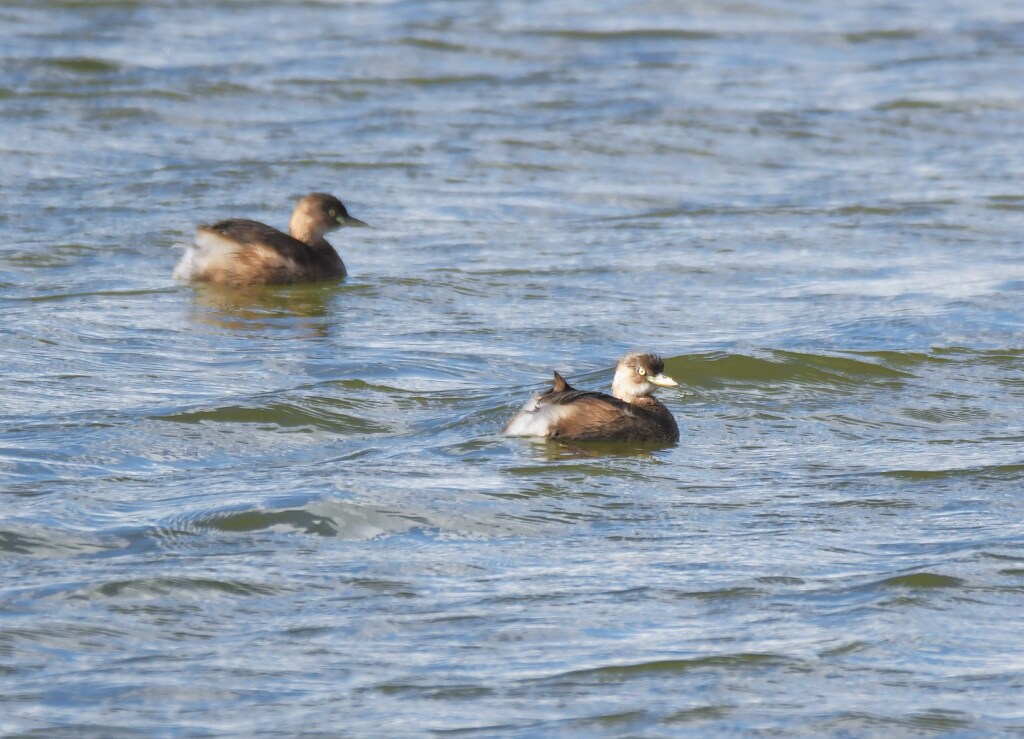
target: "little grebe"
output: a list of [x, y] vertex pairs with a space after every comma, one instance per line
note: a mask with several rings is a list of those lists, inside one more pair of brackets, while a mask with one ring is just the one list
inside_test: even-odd
[[575, 390], [555, 371], [552, 389], [532, 399], [511, 420], [503, 431], [508, 436], [537, 436], [555, 439], [584, 441], [588, 440], [621, 441], [649, 443], [677, 443], [679, 438], [678, 426], [669, 410], [650, 394], [659, 387], [677, 386], [677, 382], [664, 374], [664, 362], [656, 355], [632, 352], [618, 362], [612, 385], [612, 395], [594, 391]]
[[246, 219], [230, 219], [198, 227], [194, 244], [185, 245], [186, 252], [174, 270], [174, 276], [179, 279], [237, 285], [279, 284], [305, 282], [345, 277], [346, 269], [339, 255], [324, 238], [324, 234], [341, 226], [367, 226], [364, 222], [349, 215], [343, 203], [333, 196], [322, 193], [312, 193], [299, 200], [289, 223], [290, 236], [268, 225]]

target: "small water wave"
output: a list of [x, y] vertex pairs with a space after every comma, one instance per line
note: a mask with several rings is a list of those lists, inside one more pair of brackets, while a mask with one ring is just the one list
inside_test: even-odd
[[432, 509], [408, 500], [396, 505], [318, 498], [296, 507], [239, 507], [228, 510], [195, 511], [166, 520], [152, 534], [167, 546], [190, 548], [200, 545], [193, 538], [211, 533], [233, 535], [243, 534], [302, 535], [337, 538], [349, 541], [368, 541], [387, 537], [404, 536], [419, 539], [453, 537], [484, 538], [535, 535], [561, 519], [557, 516], [517, 516], [507, 511], [493, 511], [483, 508], [476, 515], [448, 506]]
[[55, 557], [62, 558], [96, 554], [108, 551], [124, 549], [127, 544], [126, 540], [118, 536], [101, 534], [94, 531], [73, 531], [66, 528], [29, 524], [18, 526], [9, 523], [0, 528], [0, 552], [35, 557]]
[[703, 670], [727, 673], [759, 674], [770, 668], [788, 667], [797, 668], [800, 661], [786, 656], [766, 653], [735, 653], [679, 659], [665, 659], [631, 663], [604, 665], [574, 670], [543, 678], [544, 684], [557, 685], [576, 685], [590, 683], [625, 682]]
[[1010, 195], [993, 195], [988, 197], [987, 207], [994, 210], [1024, 211], [1024, 195], [1019, 195], [1014, 194]]
[[[108, 297], [115, 298], [121, 298], [142, 297], [169, 293], [172, 289], [166, 288], [157, 288], [153, 289], [113, 290], [99, 290], [71, 293], [53, 293], [42, 295], [35, 295], [23, 297], [12, 297], [7, 299], [13, 302], [24, 302], [35, 303], [55, 301], [74, 300], [93, 297], [102, 298]], [[48, 259], [45, 255], [40, 258], [40, 262], [32, 266], [54, 266], [46, 263]]]
[[982, 465], [972, 467], [963, 467], [957, 466], [940, 469], [890, 469], [880, 471], [876, 474], [886, 477], [916, 482], [965, 479], [1014, 481], [1024, 479], [1024, 462], [1019, 463]]
[[329, 408], [337, 402], [323, 400], [300, 406], [295, 404], [272, 402], [260, 407], [233, 405], [207, 410], [189, 411], [151, 417], [156, 420], [174, 423], [194, 424], [205, 423], [246, 424], [295, 430], [314, 429], [343, 434], [371, 434], [384, 433], [392, 429], [388, 426], [361, 416], [340, 413]]
[[928, 572], [919, 572], [910, 574], [895, 576], [878, 582], [877, 587], [890, 588], [904, 588], [914, 590], [944, 588], [964, 589], [966, 582], [959, 578], [951, 576]]
[[584, 30], [576, 29], [531, 31], [532, 35], [553, 37], [571, 40], [599, 42], [661, 40], [703, 41], [716, 38], [721, 35], [710, 31], [664, 28], [637, 28], [622, 30]]
[[814, 729], [826, 734], [864, 734], [902, 732], [933, 734], [945, 734], [961, 732], [979, 728], [971, 715], [965, 712], [936, 709], [922, 712], [909, 712], [899, 716], [880, 712], [849, 711], [816, 723]]
[[119, 61], [89, 57], [57, 57], [42, 60], [42, 64], [53, 67], [58, 70], [79, 73], [85, 75], [94, 75], [114, 73], [119, 71], [124, 67]]
[[838, 391], [844, 391], [855, 385], [872, 385], [878, 387], [896, 388], [914, 377], [911, 372], [880, 362], [869, 362], [845, 356], [810, 354], [786, 351], [775, 351], [764, 357], [715, 353], [673, 357], [666, 359], [667, 372], [697, 387], [720, 387], [737, 384], [753, 384], [761, 386], [784, 384], [822, 388], [832, 388]]
[[201, 599], [275, 596], [288, 592], [288, 588], [278, 585], [189, 576], [165, 576], [161, 577], [145, 577], [96, 583], [64, 594], [67, 598], [85, 600], [101, 600], [105, 599], [134, 600], [167, 599], [174, 601], [182, 599], [187, 601]]

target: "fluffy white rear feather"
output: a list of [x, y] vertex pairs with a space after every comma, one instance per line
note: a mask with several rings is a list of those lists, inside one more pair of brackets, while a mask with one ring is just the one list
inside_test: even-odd
[[232, 258], [240, 246], [235, 242], [222, 237], [213, 231], [201, 228], [196, 233], [195, 242], [191, 244], [175, 244], [185, 249], [185, 253], [176, 266], [173, 273], [174, 278], [187, 281], [195, 278], [209, 268], [219, 266], [229, 269]]
[[538, 404], [538, 398], [533, 398], [509, 421], [504, 430], [504, 434], [511, 436], [548, 436], [553, 428], [565, 415], [569, 410], [569, 406], [545, 404]]

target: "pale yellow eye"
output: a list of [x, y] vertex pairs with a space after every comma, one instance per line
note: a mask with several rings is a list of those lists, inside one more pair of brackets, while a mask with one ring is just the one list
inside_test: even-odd
[[332, 210], [329, 211], [329, 216], [333, 217], [332, 218], [336, 216], [336, 211], [332, 209]]
[[646, 374], [646, 370], [642, 367], [637, 367], [636, 372], [641, 376], [647, 375]]

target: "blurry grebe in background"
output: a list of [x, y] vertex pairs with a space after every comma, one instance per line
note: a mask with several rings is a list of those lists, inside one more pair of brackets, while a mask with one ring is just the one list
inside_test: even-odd
[[323, 193], [312, 193], [300, 199], [290, 219], [288, 235], [270, 226], [249, 219], [231, 219], [197, 227], [195, 243], [184, 245], [187, 251], [174, 270], [174, 278], [232, 285], [280, 284], [306, 282], [345, 277], [345, 265], [336, 251], [324, 238], [325, 233], [343, 226], [368, 226], [364, 222], [349, 215], [343, 203], [334, 196]]

